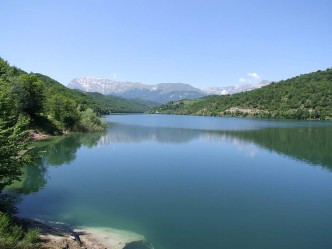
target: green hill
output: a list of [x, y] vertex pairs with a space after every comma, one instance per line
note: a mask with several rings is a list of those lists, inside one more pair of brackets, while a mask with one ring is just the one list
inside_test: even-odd
[[272, 83], [259, 89], [247, 92], [244, 92], [232, 95], [218, 96], [210, 96], [195, 100], [188, 100], [173, 102], [167, 104], [153, 109], [151, 113], [185, 114], [192, 115], [227, 116], [255, 117], [266, 118], [297, 119], [310, 119], [319, 120], [332, 119], [332, 67], [324, 71], [319, 71]]
[[[142, 113], [149, 110], [150, 109], [159, 105], [161, 105], [157, 103], [140, 99], [123, 99], [125, 98], [109, 95], [105, 95], [98, 93], [80, 92], [86, 96], [91, 97], [102, 109], [101, 113], [102, 112], [103, 114], [114, 113]], [[79, 91], [77, 90], [72, 90], [75, 91]]]

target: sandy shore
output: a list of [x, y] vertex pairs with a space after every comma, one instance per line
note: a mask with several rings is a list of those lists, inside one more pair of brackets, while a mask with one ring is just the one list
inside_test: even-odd
[[54, 223], [43, 221], [38, 221], [24, 218], [20, 218], [21, 225], [27, 229], [39, 229], [41, 234], [40, 237], [41, 241], [40, 244], [43, 249], [80, 249], [84, 248], [89, 249], [129, 249], [133, 248], [142, 249], [154, 249], [149, 243], [145, 242], [144, 236], [130, 231], [121, 230], [103, 227], [83, 227], [73, 228], [69, 227], [64, 224]]
[[80, 237], [82, 242], [87, 246], [94, 249], [93, 245], [99, 246], [100, 248], [123, 249], [127, 245], [132, 242], [139, 241], [145, 241], [144, 236], [128, 231], [114, 229], [110, 228], [96, 227], [82, 227], [74, 230]]

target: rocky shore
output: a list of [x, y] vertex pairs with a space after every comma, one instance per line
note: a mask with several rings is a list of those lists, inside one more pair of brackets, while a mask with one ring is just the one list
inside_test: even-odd
[[75, 228], [67, 226], [64, 224], [41, 221], [23, 218], [18, 218], [19, 221], [25, 229], [40, 229], [40, 245], [42, 249], [83, 249], [81, 248], [90, 249], [153, 249], [152, 245], [146, 242], [144, 236], [128, 231], [109, 228], [95, 227], [79, 227]]

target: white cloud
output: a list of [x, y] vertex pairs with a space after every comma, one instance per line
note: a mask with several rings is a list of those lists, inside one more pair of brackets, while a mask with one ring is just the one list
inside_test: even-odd
[[257, 83], [260, 79], [261, 81], [261, 77], [258, 73], [254, 72], [249, 72], [251, 73], [247, 73], [245, 77], [243, 77], [239, 78], [239, 82], [243, 84], [243, 83], [248, 84], [252, 84]]
[[253, 149], [251, 150], [249, 150], [247, 156], [248, 154], [248, 158], [249, 157], [252, 159], [256, 157], [257, 151]]
[[255, 72], [250, 72], [252, 73], [248, 73], [247, 76], [249, 76], [258, 80], [262, 78]]

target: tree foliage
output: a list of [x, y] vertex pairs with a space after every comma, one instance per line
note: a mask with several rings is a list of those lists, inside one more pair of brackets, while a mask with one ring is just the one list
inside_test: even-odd
[[[1, 110], [4, 116], [8, 116], [13, 121], [3, 120], [2, 128], [2, 132], [5, 132], [5, 126], [12, 125], [12, 128], [15, 127], [15, 121], [21, 120], [25, 117], [27, 128], [37, 130], [51, 134], [58, 134], [70, 130], [78, 130], [81, 126], [83, 131], [87, 131], [89, 127], [93, 127], [92, 130], [96, 130], [96, 126], [100, 126], [101, 122], [97, 115], [89, 122], [97, 122], [88, 126], [81, 125], [87, 120], [80, 120], [84, 116], [84, 111], [88, 109], [95, 113], [108, 113], [105, 108], [91, 97], [77, 91], [69, 89], [49, 77], [39, 74], [32, 73], [28, 74], [18, 68], [10, 66], [6, 61], [0, 59], [0, 87], [1, 93], [0, 98]], [[10, 130], [6, 130], [7, 133], [13, 132]]]
[[45, 88], [42, 82], [34, 75], [23, 74], [18, 77], [14, 78], [11, 93], [12, 97], [15, 99], [17, 106], [17, 111], [25, 113], [32, 117], [36, 116], [37, 114], [42, 112], [43, 110], [45, 99]]
[[100, 120], [96, 114], [92, 109], [89, 108], [82, 112], [80, 112], [80, 118], [76, 128], [79, 130], [86, 131], [103, 131], [105, 127], [106, 124], [105, 124]]
[[[8, 184], [9, 184], [14, 180], [18, 179], [21, 173], [21, 168], [28, 161], [28, 157], [21, 154], [27, 147], [29, 143], [28, 139], [29, 139], [27, 128], [30, 119], [22, 113], [17, 113], [12, 106], [13, 101], [10, 97], [10, 87], [4, 80], [0, 78], [0, 148], [0, 191]], [[0, 71], [3, 76], [4, 71], [0, 64]], [[6, 73], [4, 77], [7, 77]]]
[[17, 119], [14, 117], [9, 117], [7, 118], [2, 116], [0, 119], [0, 177], [0, 191], [5, 186], [9, 184], [14, 180], [18, 180], [21, 173], [21, 169], [28, 161], [28, 157], [21, 154], [27, 147], [29, 143], [28, 133], [26, 129], [26, 125], [28, 124], [28, 119], [24, 116], [20, 115]]

